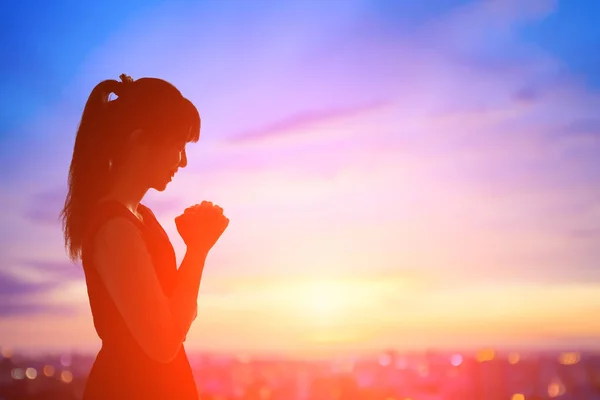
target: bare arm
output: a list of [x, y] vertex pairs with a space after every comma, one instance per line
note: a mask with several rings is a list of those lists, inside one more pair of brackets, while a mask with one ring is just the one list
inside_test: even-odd
[[133, 223], [125, 218], [114, 218], [100, 228], [94, 241], [94, 263], [99, 274], [134, 338], [151, 358], [161, 362], [169, 362], [176, 356], [197, 313], [197, 299], [202, 272], [206, 255], [192, 250], [188, 251], [178, 271], [176, 287], [171, 297], [167, 297], [163, 292], [153, 267], [152, 259], [138, 230]]
[[[177, 311], [181, 310], [181, 314], [176, 319], [183, 322], [184, 335], [186, 335], [197, 315], [197, 301], [200, 284], [207, 254], [194, 248], [188, 248], [177, 273], [177, 280], [174, 292], [170, 299], [173, 304], [173, 310]], [[186, 305], [193, 304], [193, 313], [189, 314]]]

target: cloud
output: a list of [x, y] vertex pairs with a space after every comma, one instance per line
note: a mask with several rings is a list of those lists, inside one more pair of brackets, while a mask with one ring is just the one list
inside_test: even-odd
[[557, 133], [569, 136], [589, 136], [600, 137], [600, 119], [596, 118], [587, 118], [583, 119], [579, 119], [571, 121], [564, 126], [560, 127], [556, 130]]
[[352, 107], [342, 107], [316, 110], [297, 114], [271, 123], [259, 129], [238, 134], [232, 135], [228, 141], [231, 143], [243, 143], [259, 141], [265, 141], [278, 136], [284, 135], [293, 131], [303, 129], [307, 129], [312, 125], [321, 123], [334, 121], [340, 119], [349, 118], [370, 111], [379, 109], [390, 104], [390, 102], [381, 101]]
[[53, 304], [47, 300], [43, 300], [44, 296], [61, 286], [61, 281], [49, 280], [30, 281], [19, 278], [5, 271], [0, 270], [0, 317], [20, 315], [45, 314], [68, 314], [74, 311], [74, 308], [69, 305]]
[[51, 281], [32, 282], [17, 278], [15, 276], [4, 271], [0, 270], [0, 297], [9, 297], [25, 295], [33, 295], [48, 291], [56, 287], [59, 283]]
[[23, 215], [26, 219], [38, 224], [47, 225], [56, 225], [61, 223], [60, 216], [59, 214], [63, 207], [67, 192], [65, 188], [57, 188], [35, 193], [29, 200]]
[[23, 260], [15, 262], [15, 264], [20, 267], [30, 268], [34, 270], [39, 279], [41, 279], [53, 282], [57, 285], [70, 281], [79, 280], [84, 276], [83, 270], [81, 264], [74, 264], [70, 262], [64, 261], [34, 260]]
[[533, 87], [529, 86], [529, 87], [525, 86], [515, 91], [514, 96], [515, 100], [528, 103], [533, 102], [541, 98], [541, 92]]
[[519, 0], [494, 0], [492, 1], [475, 1], [455, 8], [439, 18], [425, 24], [421, 28], [422, 34], [438, 45], [452, 51], [466, 51], [491, 52], [492, 48], [485, 48], [486, 45], [495, 45], [495, 49], [499, 50], [498, 46], [515, 38], [514, 34], [523, 24], [544, 18], [556, 10], [557, 0], [532, 0], [525, 3]]
[[5, 261], [3, 267], [0, 271], [0, 317], [22, 315], [44, 314], [51, 315], [58, 315], [73, 314], [78, 310], [77, 305], [71, 301], [56, 302], [53, 299], [70, 285], [79, 283], [83, 281], [84, 275], [80, 266], [67, 262], [61, 262], [41, 260], [22, 260], [20, 261]]
[[0, 318], [26, 315], [30, 316], [35, 315], [77, 315], [77, 309], [67, 305], [50, 305], [41, 303], [33, 304], [24, 304], [8, 300], [3, 300], [0, 304]]

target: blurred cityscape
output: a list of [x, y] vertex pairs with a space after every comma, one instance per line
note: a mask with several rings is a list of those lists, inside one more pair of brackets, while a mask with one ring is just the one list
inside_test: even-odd
[[[386, 351], [371, 357], [328, 360], [254, 359], [247, 356], [231, 356], [189, 353], [201, 400], [400, 400], [472, 400], [600, 399], [600, 353], [576, 352], [500, 352], [493, 349], [483, 349], [472, 353], [427, 352], [419, 353], [401, 353]], [[87, 375], [94, 361], [94, 354], [50, 354], [34, 356], [18, 353], [2, 347], [0, 359], [0, 400], [33, 399], [55, 399], [68, 400], [81, 398]]]

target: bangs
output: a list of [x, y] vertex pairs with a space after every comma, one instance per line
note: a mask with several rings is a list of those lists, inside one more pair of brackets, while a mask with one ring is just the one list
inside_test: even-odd
[[186, 142], [198, 142], [200, 135], [201, 121], [198, 110], [196, 108], [187, 98], [182, 98], [181, 113], [181, 120], [187, 122], [186, 125], [188, 128], [186, 131]]
[[129, 128], [146, 128], [156, 141], [169, 140], [191, 142], [198, 142], [200, 135], [200, 128], [201, 122], [199, 112], [190, 100], [182, 96], [181, 92], [171, 84], [163, 80], [155, 78], [140, 78], [134, 82], [122, 100], [126, 103], [124, 108], [129, 110], [132, 126]]
[[158, 119], [154, 125], [157, 129], [156, 133], [163, 139], [178, 141], [193, 142], [198, 142], [200, 135], [200, 130], [201, 120], [198, 112], [195, 106], [186, 98], [180, 97], [175, 101], [169, 102], [170, 104], [164, 106], [159, 114], [154, 117]]

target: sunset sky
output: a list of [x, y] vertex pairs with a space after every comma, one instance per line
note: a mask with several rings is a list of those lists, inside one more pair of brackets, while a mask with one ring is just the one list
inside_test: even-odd
[[58, 215], [63, 203], [75, 132], [86, 98], [97, 82], [126, 73], [134, 78], [153, 76], [173, 82], [199, 109], [202, 119], [201, 141], [188, 147], [189, 166], [179, 173], [164, 193], [150, 192], [145, 200], [169, 233], [180, 261], [185, 249], [172, 220], [188, 206], [208, 199], [222, 206], [232, 223], [209, 257], [201, 289], [198, 315], [186, 342], [187, 349], [305, 354], [336, 351], [453, 346], [592, 345], [600, 342], [600, 202], [600, 2], [593, 0], [452, 0], [140, 1], [81, 2], [13, 3], [0, 29], [4, 41], [0, 78], [0, 286], [0, 345], [29, 349], [98, 349], [100, 343], [94, 331], [81, 267], [67, 262]]

